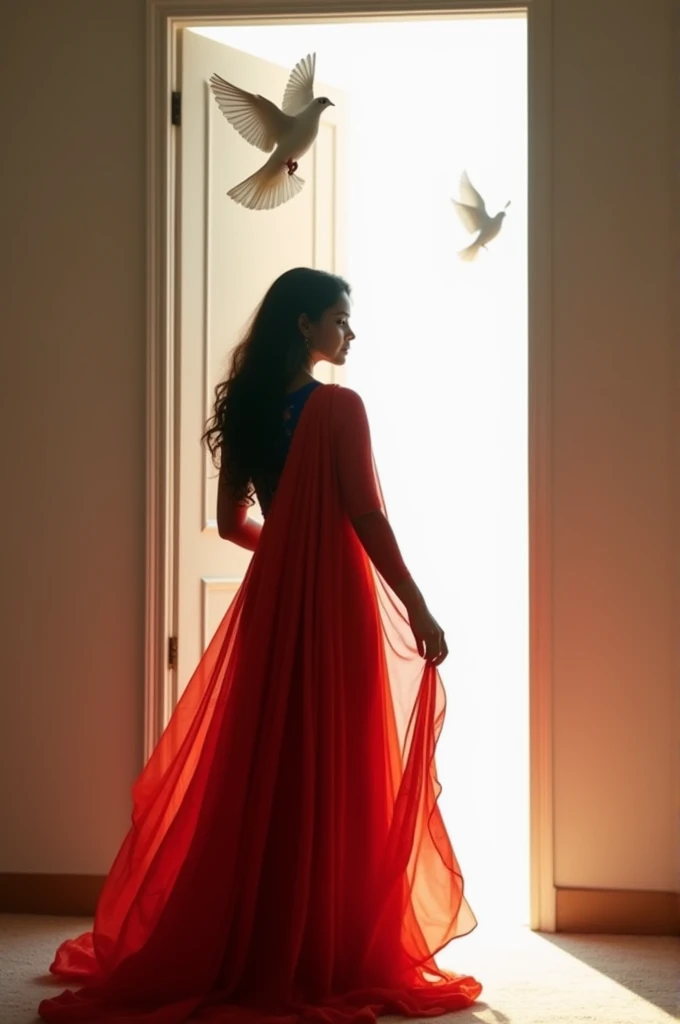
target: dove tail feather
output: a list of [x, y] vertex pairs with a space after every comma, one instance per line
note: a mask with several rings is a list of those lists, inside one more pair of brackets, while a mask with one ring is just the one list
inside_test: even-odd
[[460, 259], [466, 262], [471, 262], [475, 260], [479, 252], [480, 247], [476, 240], [458, 253]]
[[248, 209], [257, 210], [267, 210], [275, 208], [290, 200], [299, 193], [304, 184], [304, 180], [295, 174], [290, 175], [285, 168], [273, 171], [266, 165], [252, 175], [232, 188], [227, 194], [232, 200]]

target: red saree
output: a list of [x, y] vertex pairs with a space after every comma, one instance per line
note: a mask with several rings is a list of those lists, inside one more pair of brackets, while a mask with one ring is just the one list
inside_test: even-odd
[[244, 582], [198, 666], [154, 752], [133, 788], [132, 826], [112, 866], [99, 901], [93, 931], [61, 944], [50, 971], [85, 986], [42, 1001], [38, 1011], [45, 1021], [176, 1024], [192, 1019], [270, 1024], [373, 1022], [381, 1014], [433, 1016], [471, 1005], [482, 991], [477, 980], [438, 969], [433, 955], [452, 939], [470, 932], [477, 923], [464, 898], [462, 877], [436, 803], [439, 791], [433, 757], [444, 714], [444, 692], [436, 669], [424, 666], [399, 603], [374, 570], [351, 525], [339, 481], [336, 418], [344, 388], [319, 387], [305, 406], [274, 501]]

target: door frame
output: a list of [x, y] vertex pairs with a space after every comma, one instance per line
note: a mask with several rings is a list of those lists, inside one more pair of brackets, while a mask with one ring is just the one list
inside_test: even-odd
[[170, 717], [177, 695], [175, 674], [168, 664], [169, 638], [176, 635], [175, 578], [178, 549], [177, 520], [178, 372], [177, 205], [177, 134], [170, 121], [171, 94], [179, 84], [178, 36], [182, 28], [220, 24], [284, 23], [291, 20], [375, 20], [386, 17], [416, 18], [466, 14], [485, 16], [517, 12], [527, 16], [528, 66], [528, 253], [529, 550], [530, 684], [530, 923], [532, 930], [555, 931], [553, 745], [551, 505], [552, 397], [552, 0], [428, 0], [424, 5], [416, 0], [146, 0], [147, 46], [147, 305], [146, 550], [144, 756], [146, 762]]

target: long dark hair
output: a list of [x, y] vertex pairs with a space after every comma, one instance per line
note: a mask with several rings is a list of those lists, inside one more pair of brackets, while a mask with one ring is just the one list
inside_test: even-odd
[[296, 268], [286, 272], [273, 282], [255, 313], [245, 336], [232, 353], [229, 375], [215, 389], [214, 409], [202, 439], [209, 449], [213, 462], [226, 479], [237, 500], [252, 503], [253, 478], [277, 475], [281, 470], [280, 437], [287, 390], [297, 374], [307, 364], [308, 352], [299, 324], [299, 317], [305, 313], [312, 323], [317, 323], [325, 311], [337, 303], [344, 292], [350, 294], [350, 286], [341, 277], [316, 269]]

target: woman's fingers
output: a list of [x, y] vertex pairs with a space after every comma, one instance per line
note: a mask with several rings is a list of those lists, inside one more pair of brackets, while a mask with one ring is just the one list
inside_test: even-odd
[[443, 631], [439, 630], [428, 635], [425, 639], [425, 655], [426, 660], [435, 666], [441, 664], [448, 654], [448, 650]]
[[442, 663], [448, 655], [448, 649], [443, 631], [429, 615], [430, 620], [434, 627], [421, 631], [412, 623], [413, 633], [419, 655], [428, 663], [436, 667]]
[[433, 663], [435, 667], [441, 665], [448, 655], [448, 648], [444, 639], [442, 637], [442, 642], [441, 646], [440, 651]]

